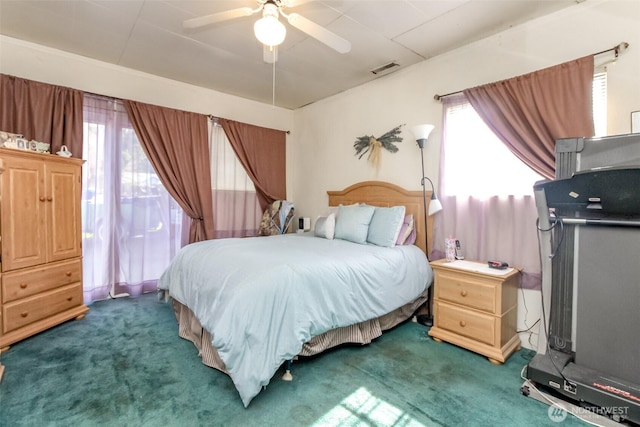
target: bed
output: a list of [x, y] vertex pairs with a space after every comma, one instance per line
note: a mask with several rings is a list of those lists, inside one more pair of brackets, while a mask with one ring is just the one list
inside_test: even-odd
[[[313, 232], [238, 239], [219, 239], [191, 244], [182, 249], [161, 277], [158, 288], [170, 296], [178, 323], [179, 336], [192, 342], [197, 348], [204, 364], [224, 372], [231, 377], [245, 407], [271, 380], [281, 366], [300, 356], [312, 356], [343, 343], [367, 344], [387, 330], [410, 318], [427, 299], [427, 290], [434, 278], [425, 255], [424, 203], [422, 191], [408, 191], [389, 183], [368, 181], [353, 185], [341, 191], [328, 191], [329, 205], [338, 209], [334, 239], [320, 237]], [[397, 217], [400, 206], [404, 217], [412, 214], [415, 219], [415, 245], [390, 245], [356, 241], [347, 235], [358, 227], [345, 229], [352, 212], [372, 211], [378, 218], [393, 212]], [[370, 216], [368, 225], [373, 231], [374, 221]]]

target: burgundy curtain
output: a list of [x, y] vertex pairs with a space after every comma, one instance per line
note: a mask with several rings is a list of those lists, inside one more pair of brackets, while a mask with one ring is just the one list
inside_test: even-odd
[[286, 198], [286, 133], [282, 131], [246, 124], [225, 119], [218, 120], [245, 170], [254, 184], [262, 211], [275, 200], [282, 200]]
[[50, 148], [51, 154], [59, 151], [62, 145], [66, 145], [73, 157], [82, 158], [83, 150], [83, 91], [37, 82], [3, 74], [0, 74], [0, 130], [11, 133], [21, 134], [27, 139], [51, 144]]
[[464, 90], [464, 94], [477, 112], [491, 129], [509, 148], [516, 156], [541, 175], [552, 180], [555, 175], [555, 139], [570, 137], [592, 137], [594, 132], [592, 105], [592, 84], [594, 69], [594, 59], [591, 55], [586, 57], [510, 79]]
[[147, 156], [163, 185], [184, 211], [191, 219], [189, 243], [214, 238], [211, 190], [209, 150], [207, 136], [207, 116], [126, 100], [125, 106], [137, 136]]

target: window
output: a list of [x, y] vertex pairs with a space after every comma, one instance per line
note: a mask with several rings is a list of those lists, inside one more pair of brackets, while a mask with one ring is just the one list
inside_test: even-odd
[[459, 196], [472, 196], [479, 199], [485, 199], [492, 196], [504, 196], [513, 195], [520, 196], [532, 193], [533, 183], [543, 178], [532, 170], [512, 154], [509, 150], [486, 125], [467, 101], [455, 104], [446, 109], [446, 152], [444, 170], [447, 175], [443, 177], [442, 190], [444, 194]]
[[605, 71], [594, 75], [593, 88], [593, 113], [595, 132], [595, 136], [601, 137], [607, 135], [607, 75]]
[[[445, 122], [446, 152], [441, 187], [443, 194], [459, 196], [472, 196], [479, 199], [485, 199], [492, 196], [517, 196], [532, 195], [532, 189], [535, 182], [543, 178], [514, 156], [486, 125], [465, 99], [458, 102], [453, 102], [445, 108]], [[596, 136], [606, 135], [606, 73], [599, 73], [594, 76], [593, 89], [593, 111]]]
[[214, 221], [214, 238], [244, 237], [257, 236], [262, 214], [254, 185], [235, 153], [221, 126], [213, 119], [210, 125], [210, 135], [209, 139], [213, 209]]

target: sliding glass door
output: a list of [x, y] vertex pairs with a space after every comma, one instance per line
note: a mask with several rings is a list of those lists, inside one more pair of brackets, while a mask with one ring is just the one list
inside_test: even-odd
[[182, 221], [182, 211], [163, 187], [146, 157], [130, 123], [122, 101], [94, 95], [84, 95], [84, 155], [82, 212], [83, 216], [83, 272], [85, 292], [85, 303], [124, 294], [137, 295], [144, 291], [155, 290], [156, 282], [181, 245]]

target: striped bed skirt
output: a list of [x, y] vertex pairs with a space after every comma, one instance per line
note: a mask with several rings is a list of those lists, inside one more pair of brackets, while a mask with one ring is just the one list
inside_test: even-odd
[[[382, 335], [383, 331], [390, 329], [410, 318], [427, 299], [427, 290], [412, 302], [401, 307], [392, 312], [377, 318], [360, 323], [331, 330], [315, 337], [303, 345], [299, 356], [311, 356], [316, 355], [330, 348], [343, 344], [357, 344], [364, 345], [369, 343], [374, 339]], [[173, 307], [179, 327], [179, 336], [192, 342], [198, 350], [203, 363], [208, 366], [227, 373], [225, 366], [212, 342], [209, 332], [201, 326], [200, 322], [189, 308], [172, 298]]]

